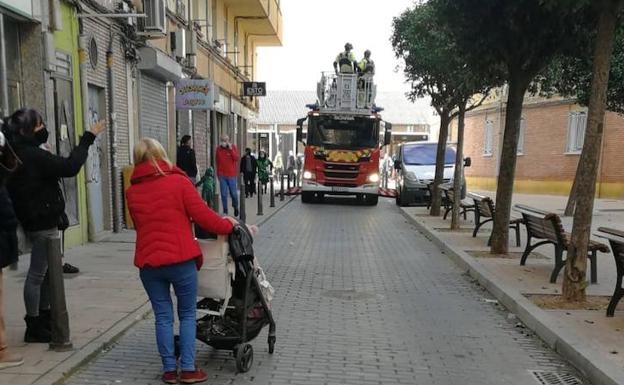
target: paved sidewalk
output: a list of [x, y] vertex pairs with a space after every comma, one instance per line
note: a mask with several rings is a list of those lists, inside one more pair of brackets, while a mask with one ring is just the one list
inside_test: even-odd
[[[75, 350], [63, 353], [48, 351], [48, 344], [24, 344], [23, 339], [25, 325], [23, 320], [24, 310], [22, 292], [28, 266], [29, 255], [20, 256], [19, 270], [13, 271], [7, 269], [3, 270], [4, 278], [5, 312], [9, 344], [14, 352], [25, 356], [25, 365], [0, 371], [0, 384], [52, 384], [103, 349], [126, 329], [149, 314], [151, 310], [145, 293], [138, 276], [138, 271], [132, 262], [134, 250], [135, 234], [132, 230], [117, 234], [112, 234], [100, 242], [72, 248], [66, 251], [65, 261], [77, 266], [82, 270], [78, 275], [65, 275], [65, 288], [70, 319], [71, 339]], [[257, 199], [247, 199], [247, 223], [254, 224], [261, 223], [290, 201], [288, 196], [282, 203], [277, 196], [275, 208], [269, 208], [269, 197], [265, 195], [264, 216], [257, 216]]]
[[[531, 326], [552, 346], [561, 352], [592, 379], [597, 384], [624, 383], [624, 311], [618, 310], [614, 318], [607, 318], [604, 310], [542, 310], [525, 298], [525, 294], [560, 294], [563, 271], [559, 276], [556, 284], [549, 284], [549, 277], [553, 267], [554, 252], [552, 246], [544, 246], [535, 250], [535, 256], [530, 256], [525, 266], [520, 266], [519, 261], [526, 242], [524, 227], [521, 231], [522, 248], [515, 248], [515, 235], [510, 230], [510, 255], [505, 258], [492, 258], [486, 245], [492, 225], [485, 225], [476, 238], [472, 238], [473, 220], [472, 212], [468, 214], [468, 221], [462, 221], [462, 230], [449, 232], [450, 219], [432, 218], [424, 207], [409, 207], [403, 209], [410, 219], [433, 240], [444, 246], [455, 260], [490, 290], [509, 308], [515, 310], [523, 321]], [[594, 234], [597, 227], [608, 226], [624, 230], [624, 200], [596, 200], [592, 229]], [[616, 277], [614, 258], [611, 253], [598, 255], [598, 283], [587, 286], [587, 293], [591, 295], [611, 297], [615, 286]], [[519, 203], [562, 214], [567, 197], [523, 194], [514, 194], [514, 204]], [[567, 231], [572, 229], [572, 218], [561, 218]], [[494, 192], [478, 192], [484, 195], [495, 198]], [[594, 236], [595, 240], [607, 242]], [[618, 309], [624, 309], [624, 303]], [[511, 212], [517, 217], [519, 213]]]

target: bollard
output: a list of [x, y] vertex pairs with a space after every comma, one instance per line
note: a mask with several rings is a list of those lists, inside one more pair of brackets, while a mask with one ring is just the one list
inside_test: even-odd
[[291, 176], [292, 178], [291, 172], [288, 173], [287, 186], [287, 192], [290, 192], [291, 188]]
[[270, 192], [269, 190], [270, 196], [270, 206], [271, 208], [275, 207], [275, 203], [274, 184], [274, 180], [272, 175], [270, 178], [270, 188], [269, 186]]
[[263, 214], [263, 209], [262, 190], [262, 184], [260, 180], [258, 180], [258, 184], [257, 201], [257, 214], [258, 216], [262, 216]]
[[280, 174], [280, 201], [284, 201], [284, 174]]
[[71, 350], [73, 346], [70, 340], [69, 322], [64, 287], [61, 246], [61, 239], [58, 237], [47, 239], [47, 246], [48, 268], [51, 311], [51, 341], [49, 345], [50, 350], [61, 352]]
[[[246, 219], [246, 213], [245, 190], [245, 186], [244, 182], [240, 183], [239, 204], [239, 218], [241, 222], [245, 223]], [[242, 177], [241, 180], [242, 182]]]

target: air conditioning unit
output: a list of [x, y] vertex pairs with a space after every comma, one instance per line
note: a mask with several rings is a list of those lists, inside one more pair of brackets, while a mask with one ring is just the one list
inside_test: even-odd
[[143, 7], [146, 17], [139, 19], [139, 34], [143, 36], [148, 36], [161, 37], [166, 36], [166, 25], [167, 21], [166, 16], [166, 0], [143, 0]]
[[187, 53], [186, 48], [186, 29], [181, 28], [176, 31], [171, 33], [171, 48], [174, 53], [176, 58], [181, 59], [186, 58]]
[[182, 19], [187, 20], [186, 7], [185, 3], [181, 0], [177, 0], [176, 3], [176, 15]]
[[186, 55], [196, 55], [197, 51], [197, 49], [198, 31], [194, 28], [193, 28], [185, 35], [187, 36], [186, 51]]

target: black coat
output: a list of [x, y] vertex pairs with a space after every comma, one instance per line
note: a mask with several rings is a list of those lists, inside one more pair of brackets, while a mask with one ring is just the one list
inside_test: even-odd
[[18, 257], [18, 244], [16, 230], [18, 222], [7, 190], [4, 185], [3, 176], [0, 174], [0, 269], [1, 269], [17, 261]]
[[189, 177], [194, 178], [197, 176], [198, 172], [197, 167], [196, 156], [194, 150], [189, 146], [179, 146], [177, 152], [177, 158], [176, 165], [186, 173]]
[[76, 176], [86, 161], [89, 147], [95, 140], [95, 136], [91, 132], [86, 132], [67, 158], [58, 156], [40, 148], [34, 140], [20, 136], [16, 138], [13, 144], [14, 150], [23, 163], [11, 177], [7, 186], [14, 206], [17, 217], [26, 231], [38, 231], [58, 227], [59, 219], [65, 208], [65, 203], [59, 183], [59, 178]]
[[[240, 173], [245, 174], [243, 175], [251, 176], [255, 177], [257, 170], [257, 162], [256, 158], [252, 155], [248, 155], [246, 154], [241, 158], [240, 163]], [[251, 157], [251, 170], [247, 170], [247, 157]]]

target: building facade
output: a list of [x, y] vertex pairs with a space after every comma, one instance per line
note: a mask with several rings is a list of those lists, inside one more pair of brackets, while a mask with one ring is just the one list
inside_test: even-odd
[[[76, 178], [63, 179], [70, 226], [66, 234], [66, 244], [70, 246], [98, 239], [121, 228], [130, 221], [124, 209], [124, 193], [131, 171], [133, 146], [140, 137], [152, 137], [160, 141], [174, 161], [178, 143], [183, 135], [191, 135], [201, 173], [213, 164], [212, 153], [220, 134], [228, 134], [243, 147], [247, 128], [258, 114], [258, 100], [242, 97], [242, 82], [256, 81], [256, 48], [265, 45], [281, 45], [283, 22], [278, 0], [86, 0], [75, 1], [54, 0], [0, 0], [0, 115], [7, 116], [20, 107], [34, 107], [44, 114], [50, 134], [51, 151], [65, 156], [94, 122], [104, 118], [108, 128], [91, 148], [86, 166]], [[215, 91], [215, 105], [203, 110], [177, 110], [175, 84], [179, 79], [207, 79]]]
[[[574, 100], [556, 97], [551, 99], [527, 96], [524, 103], [519, 140], [514, 188], [516, 192], [567, 195], [571, 189], [583, 144], [587, 119], [587, 109], [576, 104]], [[481, 108], [468, 113], [466, 118], [464, 155], [472, 158], [472, 166], [465, 170], [468, 188], [494, 190], [496, 186], [504, 128], [506, 95], [504, 89], [496, 91]], [[608, 111], [605, 117], [604, 134], [598, 171], [596, 196], [600, 198], [613, 198], [622, 199], [624, 195], [624, 154], [618, 149], [624, 141], [624, 117]], [[456, 137], [456, 121], [454, 121], [450, 140], [454, 141]]]

